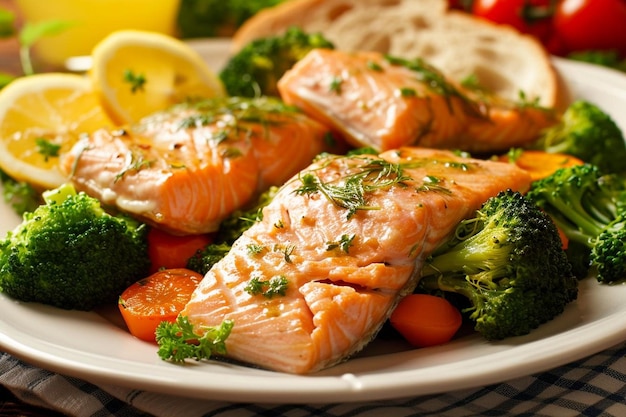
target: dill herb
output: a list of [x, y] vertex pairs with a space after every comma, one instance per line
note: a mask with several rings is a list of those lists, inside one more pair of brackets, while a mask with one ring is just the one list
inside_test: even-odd
[[343, 182], [333, 183], [326, 183], [311, 172], [305, 173], [299, 178], [303, 185], [294, 191], [298, 195], [312, 194], [318, 192], [322, 194], [329, 200], [338, 206], [348, 210], [347, 218], [349, 219], [359, 210], [371, 210], [379, 208], [367, 205], [366, 194], [395, 185], [402, 185], [411, 178], [404, 175], [402, 165], [389, 162], [381, 159], [359, 158], [364, 163], [353, 170], [357, 172], [348, 174], [342, 178]]
[[460, 99], [469, 113], [477, 117], [485, 117], [481, 112], [477, 104], [467, 97], [452, 84], [448, 82], [444, 75], [437, 69], [429, 64], [424, 60], [420, 58], [416, 58], [411, 60], [387, 55], [386, 59], [390, 64], [402, 66], [414, 72], [418, 81], [427, 86], [432, 91], [444, 97], [446, 100], [450, 112], [452, 112], [452, 106], [451, 97], [456, 97]]
[[137, 172], [144, 168], [148, 168], [152, 165], [154, 161], [147, 160], [143, 159], [143, 154], [139, 154], [129, 151], [127, 156], [128, 161], [126, 165], [114, 178], [114, 182], [121, 180], [127, 173], [132, 171]]
[[197, 114], [189, 116], [181, 120], [179, 124], [179, 129], [185, 129], [189, 128], [205, 126], [211, 124], [215, 119], [214, 115], [203, 113]]

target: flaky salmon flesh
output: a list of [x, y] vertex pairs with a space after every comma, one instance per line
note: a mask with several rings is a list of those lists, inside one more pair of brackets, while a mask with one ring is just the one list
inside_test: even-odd
[[207, 273], [180, 315], [186, 316], [199, 334], [203, 334], [205, 326], [218, 326], [227, 318], [235, 323], [226, 342], [227, 354], [231, 359], [266, 369], [298, 374], [311, 373], [338, 363], [364, 347], [376, 334], [402, 296], [414, 291], [424, 259], [454, 230], [458, 222], [470, 216], [490, 197], [507, 188], [525, 192], [530, 184], [529, 174], [512, 164], [461, 157], [451, 151], [415, 148], [402, 148], [377, 155], [346, 156], [322, 155], [310, 166], [286, 182], [263, 212], [263, 218], [244, 233], [234, 244], [230, 252]]
[[100, 199], [103, 203], [117, 208], [159, 228], [178, 234], [199, 234], [216, 230], [223, 219], [255, 198], [257, 194], [274, 185], [281, 185], [290, 177], [309, 164], [317, 154], [327, 149], [328, 128], [281, 102], [270, 98], [248, 99], [231, 98], [210, 100], [176, 107], [170, 110], [147, 117], [134, 126], [119, 130], [102, 129], [80, 140], [62, 160], [62, 167], [69, 175], [76, 188]]
[[465, 87], [456, 84], [435, 68], [418, 59], [407, 60], [386, 56], [377, 52], [353, 52], [325, 49], [315, 49], [298, 62], [278, 81], [278, 89], [284, 101], [299, 107], [306, 113], [331, 126], [345, 137], [348, 142], [357, 147], [367, 146], [382, 151], [408, 146], [414, 146], [462, 150], [474, 153], [504, 152], [513, 147], [521, 147], [535, 140], [541, 131], [557, 121], [554, 112], [526, 102], [520, 96], [520, 102], [512, 103], [481, 91], [479, 86]]

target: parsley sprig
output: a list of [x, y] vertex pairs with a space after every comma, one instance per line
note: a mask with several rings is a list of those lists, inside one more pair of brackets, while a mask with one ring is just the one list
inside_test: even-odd
[[277, 275], [268, 280], [262, 280], [257, 277], [252, 277], [244, 289], [251, 295], [262, 295], [267, 298], [270, 299], [276, 296], [285, 296], [288, 288], [289, 280], [283, 275]]
[[222, 355], [226, 354], [226, 346], [225, 342], [230, 334], [234, 324], [232, 320], [224, 320], [219, 326], [213, 327], [205, 327], [203, 335], [196, 334], [193, 327], [186, 316], [179, 316], [174, 323], [164, 321], [159, 324], [156, 329], [156, 341], [159, 346], [158, 353], [159, 357], [164, 360], [170, 360], [174, 362], [182, 362], [188, 358], [198, 360], [207, 359], [216, 354]]

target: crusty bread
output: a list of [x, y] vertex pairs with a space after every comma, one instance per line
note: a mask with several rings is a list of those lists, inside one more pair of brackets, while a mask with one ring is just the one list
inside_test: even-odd
[[407, 58], [421, 57], [449, 76], [459, 81], [473, 74], [481, 86], [506, 98], [517, 100], [521, 90], [529, 100], [538, 99], [540, 104], [547, 107], [562, 107], [565, 92], [548, 54], [538, 41], [510, 27], [493, 23], [462, 12], [448, 10], [446, 0], [288, 0], [278, 6], [264, 10], [244, 24], [233, 36], [233, 47], [235, 51], [254, 39], [280, 34], [291, 26], [298, 26], [309, 33], [320, 32], [341, 50], [372, 50]]

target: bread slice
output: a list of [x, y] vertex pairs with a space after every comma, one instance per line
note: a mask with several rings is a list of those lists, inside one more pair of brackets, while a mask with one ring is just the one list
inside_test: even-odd
[[277, 6], [264, 10], [248, 21], [233, 36], [233, 47], [235, 51], [254, 39], [280, 34], [291, 26], [298, 26], [307, 32], [320, 32], [340, 50], [371, 50], [409, 59], [420, 57], [441, 70], [447, 76], [459, 81], [474, 75], [480, 85], [493, 93], [512, 100], [519, 100], [521, 91], [527, 100], [536, 100], [544, 107], [562, 107], [565, 92], [548, 54], [541, 44], [533, 37], [522, 34], [512, 27], [496, 24], [459, 11], [448, 10], [447, 0], [289, 0]]

